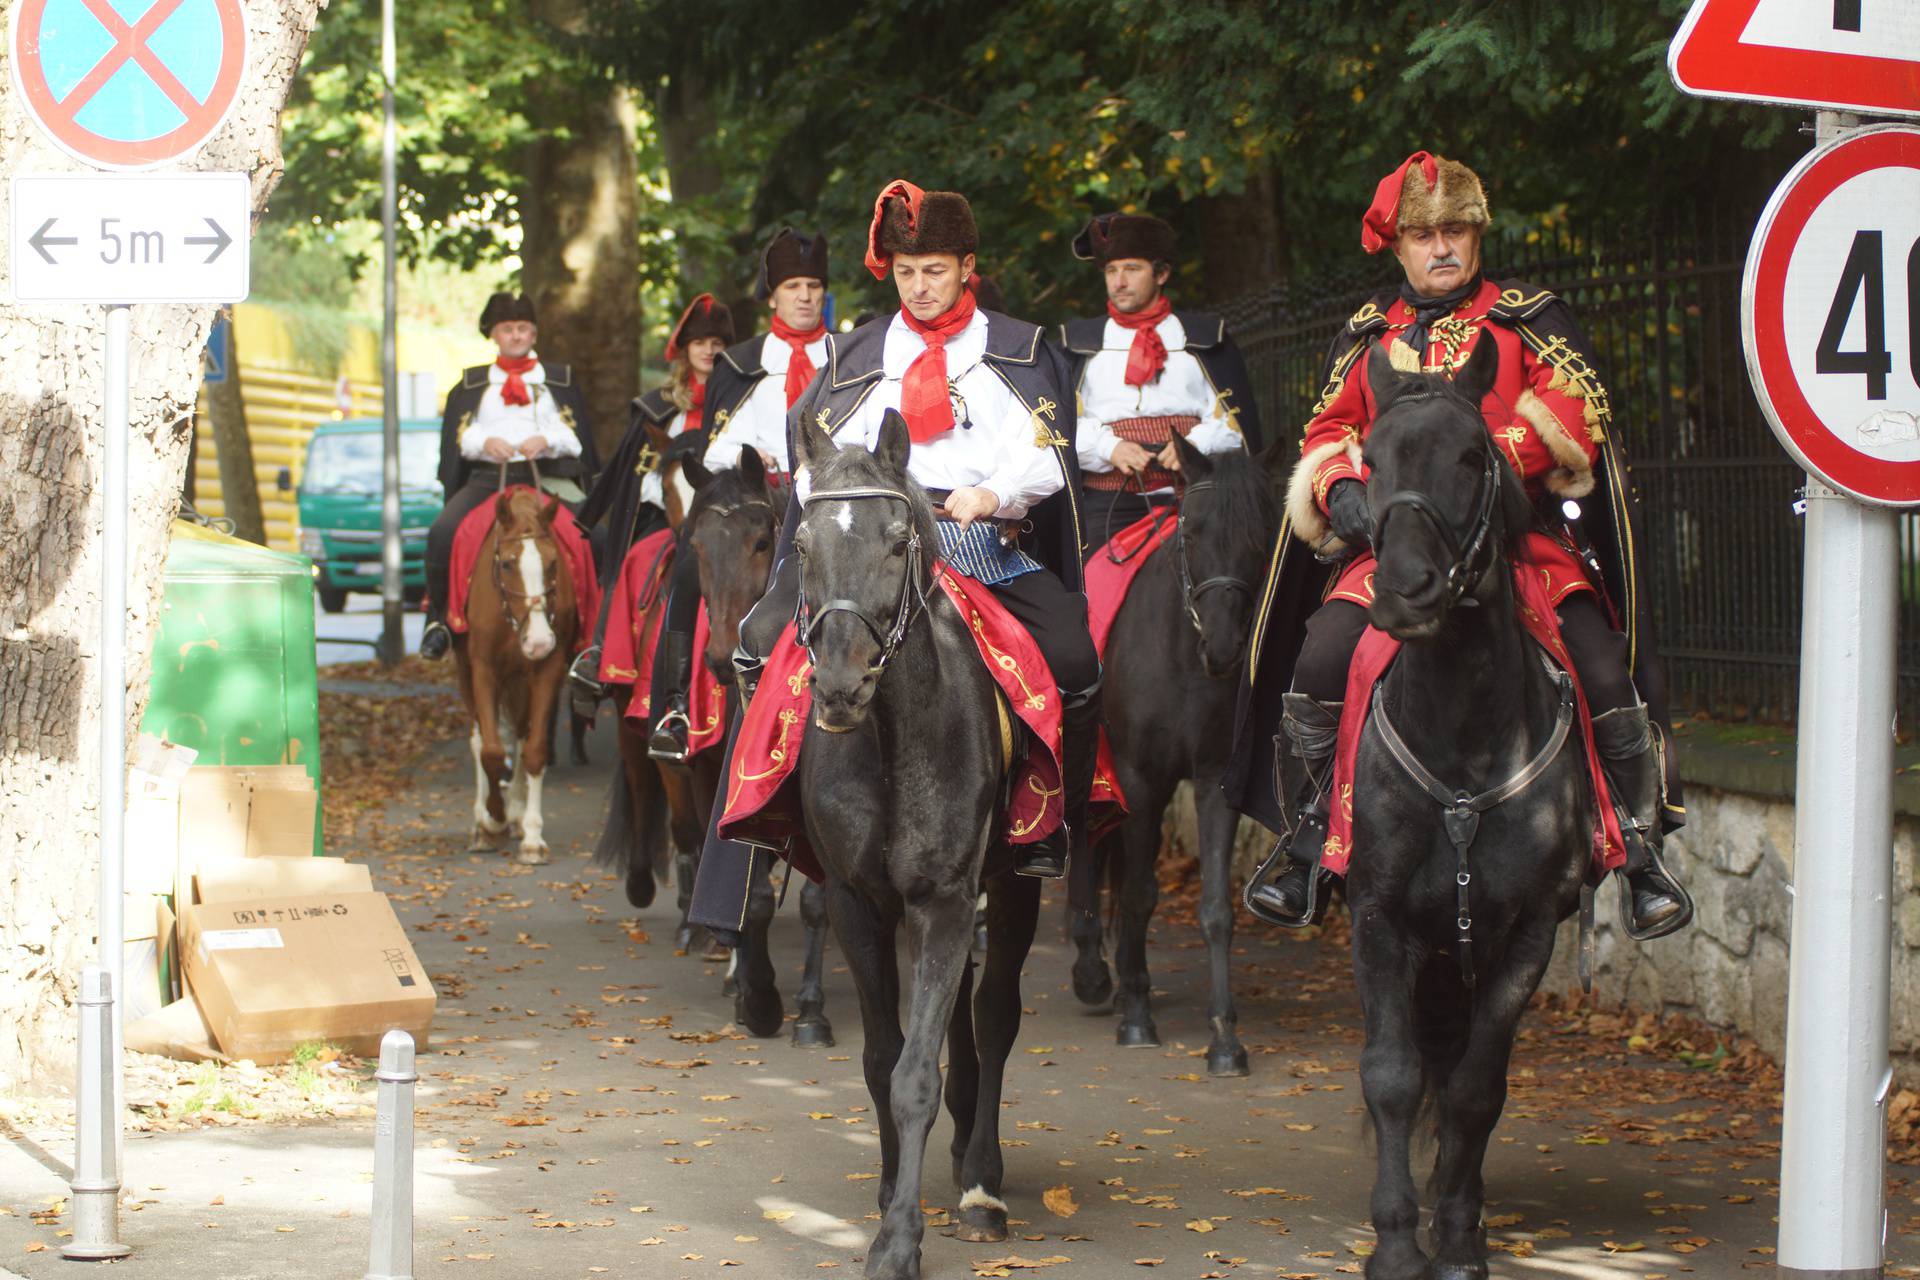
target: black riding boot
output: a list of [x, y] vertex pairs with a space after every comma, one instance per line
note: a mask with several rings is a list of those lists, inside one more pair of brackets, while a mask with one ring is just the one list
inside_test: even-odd
[[1640, 942], [1670, 935], [1690, 923], [1695, 908], [1690, 896], [1661, 858], [1663, 765], [1657, 736], [1650, 724], [1644, 703], [1607, 712], [1593, 719], [1594, 741], [1618, 811], [1627, 845], [1627, 862], [1621, 873], [1626, 885], [1622, 901], [1623, 927], [1630, 938]]
[[1063, 738], [1062, 743], [1064, 820], [1055, 830], [1035, 843], [1016, 846], [1016, 871], [1021, 874], [1054, 880], [1066, 876], [1071, 850], [1085, 851], [1088, 798], [1097, 764], [1098, 736], [1101, 720], [1100, 684], [1096, 683], [1091, 689], [1076, 693], [1062, 692]]
[[1329, 825], [1329, 799], [1342, 703], [1322, 703], [1307, 695], [1291, 692], [1283, 696], [1282, 726], [1302, 764], [1306, 777], [1290, 835], [1277, 842], [1263, 864], [1248, 881], [1243, 897], [1244, 906], [1258, 919], [1284, 927], [1299, 929], [1315, 922], [1323, 912], [1332, 872], [1321, 871], [1320, 864]]
[[[429, 661], [437, 661], [443, 658], [451, 647], [452, 635], [444, 620], [444, 604], [430, 595], [427, 607], [427, 619], [419, 646], [419, 657]], [[437, 570], [441, 582], [445, 581], [450, 571], [443, 567]], [[430, 565], [427, 570], [432, 581], [436, 568]]]
[[654, 666], [653, 704], [660, 709], [648, 746], [648, 755], [655, 760], [671, 763], [684, 763], [690, 756], [689, 688], [691, 684], [692, 636], [663, 629], [659, 638], [660, 652]]

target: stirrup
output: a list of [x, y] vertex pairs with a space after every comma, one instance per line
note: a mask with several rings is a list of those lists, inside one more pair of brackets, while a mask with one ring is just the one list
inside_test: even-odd
[[1645, 835], [1630, 827], [1640, 841], [1649, 861], [1645, 870], [1657, 874], [1670, 887], [1681, 906], [1681, 910], [1670, 919], [1645, 930], [1636, 929], [1632, 909], [1633, 887], [1625, 867], [1617, 868], [1615, 873], [1620, 882], [1619, 909], [1622, 932], [1635, 943], [1647, 942], [1669, 936], [1688, 926], [1692, 922], [1695, 912], [1695, 903], [1690, 893], [1667, 867], [1658, 849], [1645, 841]]
[[[1265, 860], [1243, 886], [1242, 904], [1251, 915], [1268, 924], [1291, 929], [1301, 929], [1322, 923], [1331, 894], [1322, 891], [1330, 887], [1334, 874], [1322, 868], [1318, 853], [1310, 862], [1298, 863], [1291, 858], [1287, 840], [1277, 840]], [[1256, 898], [1257, 891], [1268, 885], [1269, 877], [1278, 863], [1282, 860], [1307, 867], [1307, 898], [1305, 910], [1301, 915], [1292, 917], [1270, 910]]]
[[[651, 759], [665, 763], [684, 764], [690, 757], [690, 719], [684, 710], [670, 706], [660, 717], [648, 742], [648, 754]], [[679, 733], [673, 732], [676, 725]]]
[[568, 679], [574, 690], [579, 694], [593, 698], [596, 702], [605, 692], [597, 676], [601, 658], [601, 646], [594, 645], [585, 650], [574, 659], [568, 670]]

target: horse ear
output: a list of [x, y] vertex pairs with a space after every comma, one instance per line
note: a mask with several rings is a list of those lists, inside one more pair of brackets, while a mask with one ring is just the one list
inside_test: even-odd
[[705, 464], [699, 450], [690, 450], [683, 455], [680, 461], [682, 475], [695, 490], [704, 487], [713, 476]]
[[540, 514], [540, 520], [543, 528], [551, 528], [555, 521], [561, 508], [561, 500], [556, 496], [549, 496]]
[[749, 445], [742, 445], [740, 451], [739, 470], [744, 480], [752, 487], [765, 487], [765, 468], [758, 449]]
[[494, 523], [503, 530], [510, 527], [512, 520], [509, 502], [506, 500], [507, 496], [503, 491], [494, 501]]
[[643, 422], [643, 428], [644, 436], [655, 453], [656, 457], [664, 457], [670, 442], [670, 438], [665, 430], [656, 424], [649, 422]]
[[1480, 405], [1495, 385], [1499, 366], [1499, 354], [1497, 344], [1488, 339], [1478, 342], [1466, 364], [1453, 377], [1454, 386], [1475, 406]]
[[1383, 410], [1396, 398], [1404, 384], [1404, 377], [1393, 363], [1390, 348], [1386, 342], [1376, 340], [1370, 347], [1366, 356], [1368, 387], [1375, 402], [1376, 413]]
[[1201, 450], [1192, 445], [1185, 437], [1175, 432], [1172, 438], [1175, 454], [1179, 461], [1182, 474], [1191, 482], [1201, 480], [1211, 475], [1214, 469], [1213, 461]]
[[795, 437], [797, 455], [793, 460], [796, 470], [804, 467], [810, 470], [823, 461], [833, 456], [837, 449], [831, 438], [812, 415], [803, 411], [798, 413], [797, 431]]
[[883, 419], [874, 456], [891, 470], [905, 476], [911, 446], [910, 433], [902, 415], [896, 410], [888, 409]]

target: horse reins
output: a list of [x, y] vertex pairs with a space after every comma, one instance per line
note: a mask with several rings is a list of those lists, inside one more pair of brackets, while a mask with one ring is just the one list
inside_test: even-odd
[[1430, 499], [1417, 490], [1402, 490], [1391, 495], [1383, 505], [1370, 533], [1372, 547], [1378, 552], [1388, 519], [1395, 510], [1405, 508], [1423, 515], [1441, 538], [1451, 560], [1447, 575], [1447, 608], [1459, 604], [1467, 591], [1490, 565], [1478, 564], [1483, 553], [1492, 553], [1490, 536], [1495, 507], [1500, 491], [1498, 468], [1501, 464], [1489, 435], [1483, 434], [1483, 468], [1479, 483], [1475, 517], [1464, 547]]
[[[905, 639], [915, 619], [928, 609], [926, 590], [921, 581], [924, 550], [918, 527], [910, 520], [905, 573], [892, 624], [886, 630], [858, 603], [846, 598], [830, 599], [816, 609], [809, 605], [802, 586], [796, 604], [796, 639], [817, 667], [811, 644], [812, 629], [820, 619], [837, 612], [850, 614], [859, 621], [882, 648], [878, 657], [867, 669], [876, 678], [883, 673]], [[879, 486], [862, 486], [810, 492], [802, 501], [803, 508], [817, 501], [880, 498], [901, 501], [912, 514], [912, 501], [903, 491]]]
[[[548, 601], [549, 592], [534, 594], [511, 586], [505, 581], [499, 549], [506, 544], [539, 540], [540, 535], [524, 534], [511, 537], [496, 535], [491, 574], [494, 586], [504, 599], [516, 599], [528, 602], [528, 620], [536, 609], [545, 618], [550, 629], [554, 624]], [[496, 500], [504, 496], [510, 462], [501, 461]], [[509, 628], [517, 636], [521, 633], [523, 622], [509, 607], [505, 612]], [[529, 457], [525, 461], [533, 477], [534, 488], [538, 491], [540, 480], [538, 469], [533, 459]]]
[[1102, 552], [1112, 564], [1123, 565], [1135, 557], [1156, 538], [1169, 513], [1174, 521], [1174, 558], [1181, 591], [1183, 610], [1204, 646], [1205, 628], [1197, 609], [1198, 600], [1210, 591], [1223, 589], [1237, 591], [1253, 599], [1254, 586], [1246, 579], [1232, 575], [1216, 575], [1194, 583], [1187, 549], [1185, 500], [1190, 494], [1214, 489], [1217, 483], [1209, 479], [1195, 482], [1181, 482], [1178, 495], [1171, 505], [1153, 502], [1143, 489], [1138, 491], [1151, 507], [1155, 523], [1134, 552], [1115, 554], [1111, 525], [1112, 507], [1108, 508], [1106, 538], [1102, 545]]

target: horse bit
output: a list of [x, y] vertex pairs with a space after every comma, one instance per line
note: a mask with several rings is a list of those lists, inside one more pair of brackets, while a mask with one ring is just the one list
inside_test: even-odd
[[908, 506], [910, 525], [906, 554], [906, 568], [892, 626], [883, 631], [881, 626], [859, 603], [847, 598], [830, 599], [817, 609], [809, 607], [803, 587], [798, 594], [796, 608], [796, 639], [817, 667], [811, 643], [812, 630], [819, 620], [835, 612], [852, 614], [881, 646], [881, 653], [868, 667], [869, 673], [878, 679], [897, 652], [917, 616], [929, 609], [925, 587], [921, 582], [924, 553], [919, 529], [911, 526], [912, 502], [904, 492], [884, 487], [866, 486], [810, 492], [802, 501], [803, 508], [818, 501], [881, 498], [897, 500]]
[[[1456, 854], [1456, 958], [1464, 984], [1471, 990], [1477, 984], [1472, 948], [1470, 888], [1473, 877], [1469, 857], [1483, 814], [1525, 791], [1558, 757], [1568, 740], [1575, 709], [1573, 678], [1540, 653], [1540, 660], [1556, 683], [1558, 695], [1554, 728], [1540, 750], [1508, 780], [1477, 794], [1446, 785], [1423, 764], [1392, 723], [1383, 697], [1385, 682], [1375, 683], [1368, 716], [1393, 760], [1443, 809], [1443, 826]], [[1471, 565], [1491, 543], [1490, 532], [1498, 490], [1497, 458], [1488, 439], [1474, 529], [1463, 548], [1426, 494], [1407, 489], [1394, 494], [1387, 500], [1372, 531], [1376, 550], [1389, 513], [1403, 506], [1427, 516], [1454, 559], [1448, 571], [1448, 607], [1458, 604], [1478, 574]]]

